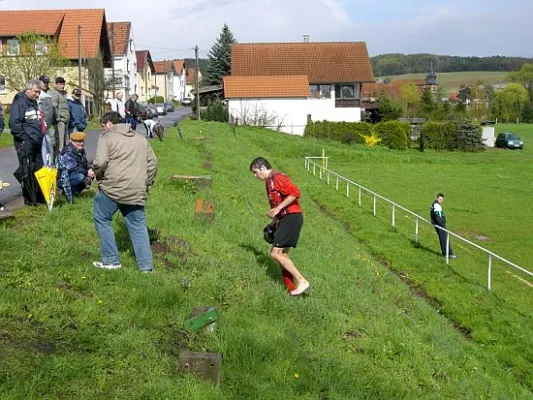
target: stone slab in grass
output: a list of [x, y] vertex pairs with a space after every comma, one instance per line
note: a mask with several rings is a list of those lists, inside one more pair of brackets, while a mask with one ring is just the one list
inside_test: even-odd
[[188, 350], [186, 350], [179, 353], [178, 368], [181, 371], [195, 374], [204, 380], [212, 382], [215, 386], [219, 386], [220, 382], [220, 373], [222, 357], [222, 353], [215, 353], [195, 352]]

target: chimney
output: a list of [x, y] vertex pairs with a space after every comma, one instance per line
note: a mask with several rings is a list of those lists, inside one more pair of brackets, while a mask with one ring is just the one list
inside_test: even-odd
[[309, 41], [310, 35], [308, 34], [304, 34], [303, 37], [303, 41], [304, 43], [308, 43]]

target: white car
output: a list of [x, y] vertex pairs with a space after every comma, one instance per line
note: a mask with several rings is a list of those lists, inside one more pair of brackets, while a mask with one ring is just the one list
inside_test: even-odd
[[188, 97], [186, 97], [182, 99], [182, 102], [181, 102], [183, 106], [190, 106], [192, 102], [192, 98]]
[[165, 109], [164, 104], [156, 104], [156, 108], [158, 113], [161, 115], [166, 115], [167, 113]]

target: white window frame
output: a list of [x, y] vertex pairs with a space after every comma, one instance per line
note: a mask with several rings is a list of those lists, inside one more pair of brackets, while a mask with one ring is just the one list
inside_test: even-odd
[[35, 43], [35, 54], [38, 55], [45, 55], [47, 52], [47, 45], [45, 41], [44, 40], [40, 40]]
[[[14, 38], [15, 39], [7, 39], [6, 46], [6, 54], [9, 56], [18, 56], [20, 53], [20, 45], [18, 39]], [[10, 52], [14, 47], [15, 43], [16, 45], [16, 53]]]

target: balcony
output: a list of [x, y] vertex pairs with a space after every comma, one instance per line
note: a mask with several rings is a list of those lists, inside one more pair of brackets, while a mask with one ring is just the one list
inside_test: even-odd
[[378, 102], [373, 99], [367, 98], [362, 99], [335, 99], [335, 108], [364, 108], [365, 110], [369, 110], [377, 108]]
[[361, 99], [345, 99], [347, 98], [342, 99], [336, 98], [335, 101], [335, 107], [338, 108], [352, 108], [361, 107]]

